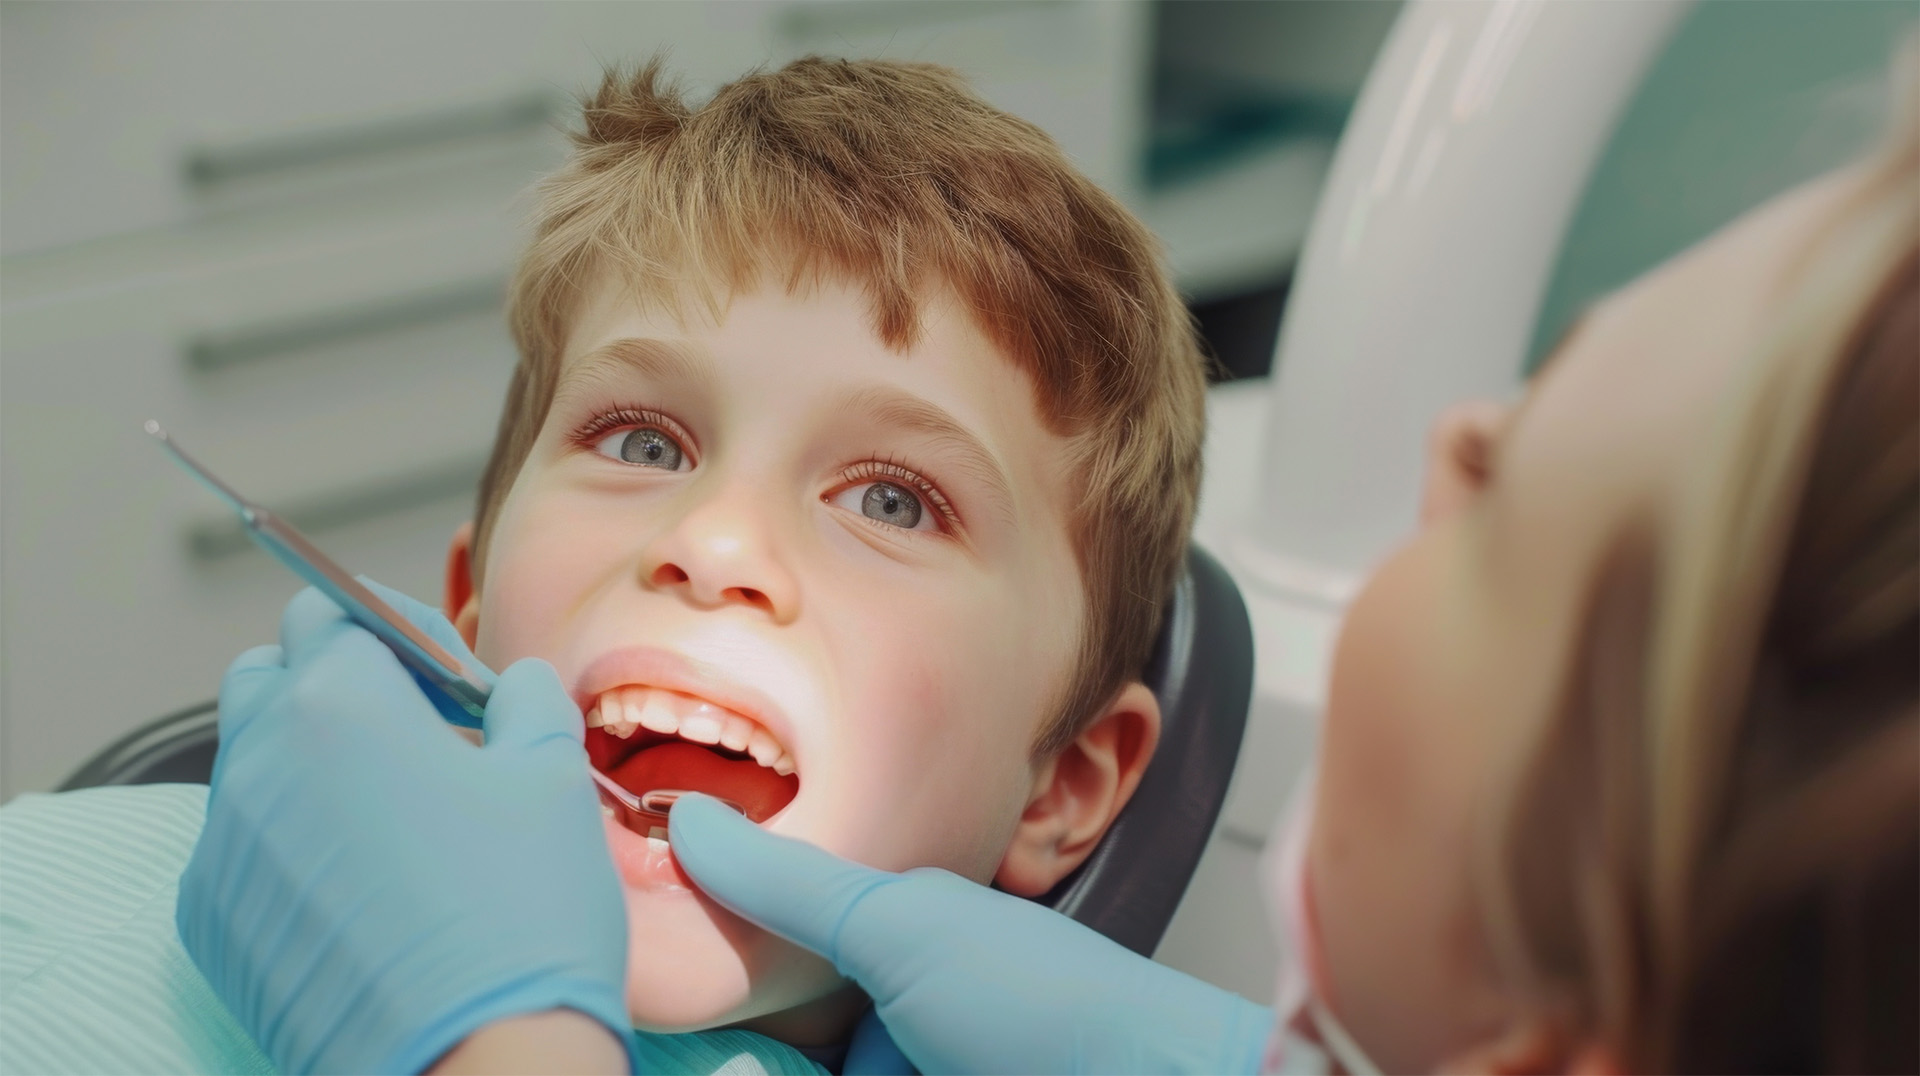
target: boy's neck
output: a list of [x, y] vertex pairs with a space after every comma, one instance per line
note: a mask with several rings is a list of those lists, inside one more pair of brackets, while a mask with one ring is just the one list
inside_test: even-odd
[[856, 1023], [870, 1005], [868, 998], [858, 987], [848, 984], [838, 990], [802, 1005], [753, 1018], [734, 1025], [802, 1049], [842, 1047], [846, 1044]]

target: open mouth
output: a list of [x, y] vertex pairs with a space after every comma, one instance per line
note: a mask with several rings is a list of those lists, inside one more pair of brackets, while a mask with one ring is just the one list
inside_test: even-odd
[[[586, 747], [592, 764], [638, 798], [659, 790], [700, 791], [734, 803], [755, 823], [765, 822], [793, 800], [800, 785], [791, 751], [763, 726], [741, 714], [692, 695], [648, 686], [625, 685], [602, 693], [586, 715]], [[665, 816], [613, 807], [607, 807], [627, 828], [645, 835], [664, 837]]]

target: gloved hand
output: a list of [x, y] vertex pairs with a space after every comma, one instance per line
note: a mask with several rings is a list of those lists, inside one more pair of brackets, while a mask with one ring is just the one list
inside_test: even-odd
[[[904, 1056], [924, 1072], [1127, 1073], [1250, 1073], [1256, 1070], [1274, 1018], [1270, 1010], [1152, 961], [1041, 905], [1004, 894], [935, 868], [889, 873], [848, 862], [808, 844], [767, 833], [704, 795], [678, 800], [670, 814], [671, 841], [680, 863], [701, 888], [727, 908], [825, 957], [869, 994], [881, 1021]], [[850, 1055], [848, 1073], [861, 1058], [880, 1053], [872, 1041], [859, 1041]]]
[[[440, 611], [405, 594], [364, 576], [357, 576], [360, 582], [461, 662], [491, 689], [495, 675], [474, 656], [459, 632]], [[448, 723], [463, 728], [474, 728], [474, 718], [458, 703], [409, 667], [408, 672]]]
[[[280, 644], [247, 650], [229, 668], [220, 690], [220, 741], [205, 826], [181, 882], [176, 919], [185, 948], [217, 994], [283, 1072], [419, 1072], [476, 1029], [502, 1017], [565, 1007], [588, 1014], [630, 1043], [624, 992], [627, 926], [622, 893], [605, 843], [597, 798], [586, 773], [582, 719], [549, 665], [533, 659], [516, 663], [497, 679], [485, 717], [486, 746], [476, 748], [447, 725], [392, 653], [316, 591], [306, 590], [288, 604]], [[419, 621], [446, 644], [451, 627]], [[395, 602], [411, 616], [425, 607]]]

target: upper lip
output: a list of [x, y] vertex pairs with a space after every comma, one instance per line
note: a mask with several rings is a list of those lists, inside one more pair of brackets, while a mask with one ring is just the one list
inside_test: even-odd
[[794, 751], [793, 727], [788, 717], [769, 695], [726, 674], [720, 668], [657, 646], [632, 646], [609, 651], [592, 660], [577, 677], [572, 695], [583, 714], [593, 707], [603, 693], [621, 686], [643, 686], [682, 693], [711, 703], [752, 720], [768, 730], [790, 752]]

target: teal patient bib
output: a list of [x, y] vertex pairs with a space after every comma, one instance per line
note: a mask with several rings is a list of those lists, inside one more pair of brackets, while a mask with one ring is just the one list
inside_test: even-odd
[[[199, 785], [150, 785], [20, 797], [0, 810], [0, 1073], [273, 1073], [269, 1060], [221, 1004], [183, 950], [173, 923], [177, 884], [203, 822], [207, 789]], [[789, 1046], [750, 1032], [725, 1030], [677, 1035], [639, 1034], [640, 1072], [716, 1074], [818, 1074], [826, 1071]]]

